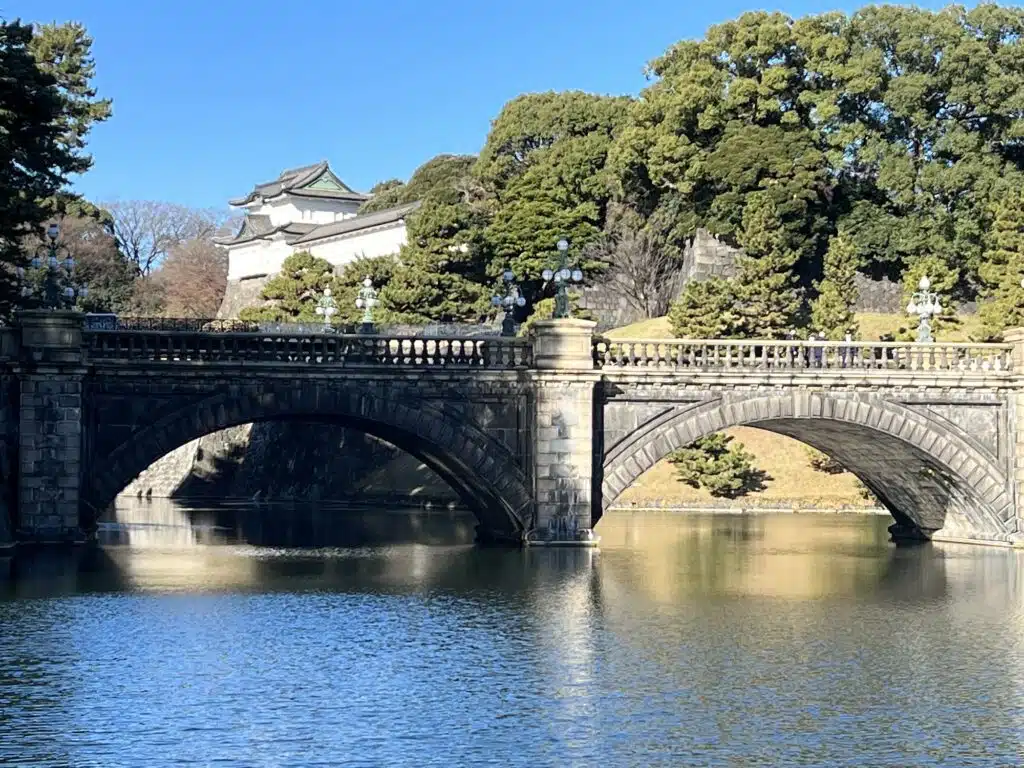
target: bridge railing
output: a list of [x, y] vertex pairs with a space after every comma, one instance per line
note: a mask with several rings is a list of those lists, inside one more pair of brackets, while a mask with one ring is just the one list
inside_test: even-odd
[[604, 368], [764, 370], [856, 369], [967, 372], [1008, 372], [1012, 370], [1011, 354], [1012, 346], [1007, 344], [866, 342], [731, 340], [665, 340], [596, 338], [593, 347], [596, 367]]
[[529, 368], [532, 364], [532, 345], [526, 340], [503, 337], [423, 337], [330, 334], [308, 335], [255, 333], [91, 330], [84, 335], [90, 361], [260, 363], [294, 363], [355, 366], [470, 367], [496, 369]]

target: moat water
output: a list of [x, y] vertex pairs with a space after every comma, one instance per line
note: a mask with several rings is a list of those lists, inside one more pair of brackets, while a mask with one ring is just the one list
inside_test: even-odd
[[[961, 545], [896, 548], [886, 540], [887, 518], [877, 516], [612, 514], [600, 522], [601, 550], [482, 550], [469, 546], [474, 522], [459, 513], [292, 512], [237, 509], [134, 511], [124, 537], [133, 543], [75, 555], [21, 554], [0, 583], [0, 764], [23, 766], [378, 766], [382, 765], [661, 766], [1004, 766], [1024, 763], [1024, 559], [1011, 550]], [[253, 542], [197, 546], [196, 541], [235, 541]]]

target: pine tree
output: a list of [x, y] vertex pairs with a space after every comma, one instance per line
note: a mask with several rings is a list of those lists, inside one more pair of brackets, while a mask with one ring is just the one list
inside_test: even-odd
[[1006, 328], [1024, 326], [1024, 288], [1020, 285], [1024, 275], [1024, 194], [1019, 190], [1014, 190], [1004, 196], [996, 207], [993, 227], [990, 233], [980, 273], [984, 286], [983, 298], [980, 311], [985, 337], [989, 339], [999, 339]]
[[481, 210], [467, 196], [462, 176], [455, 173], [440, 179], [423, 197], [421, 207], [408, 218], [408, 241], [399, 254], [400, 268], [381, 292], [382, 304], [396, 321], [408, 323], [439, 322], [475, 322], [490, 312], [490, 282], [486, 270], [487, 263], [482, 234], [483, 216]]
[[815, 470], [830, 475], [841, 474], [846, 471], [845, 467], [832, 457], [811, 447], [807, 447], [806, 451], [810, 467]]
[[749, 338], [772, 339], [785, 338], [789, 332], [797, 326], [801, 302], [795, 271], [799, 255], [789, 241], [792, 237], [784, 228], [773, 198], [766, 193], [753, 193], [748, 199], [738, 240], [744, 251], [734, 283], [737, 309], [741, 319], [743, 335]]
[[28, 261], [23, 249], [25, 238], [39, 233], [46, 219], [59, 211], [54, 201], [69, 199], [65, 193], [70, 175], [87, 172], [92, 159], [81, 151], [91, 124], [109, 115], [109, 102], [94, 102], [91, 88], [92, 64], [88, 54], [91, 42], [78, 25], [41, 28], [38, 33], [30, 26], [15, 22], [0, 22], [0, 218], [0, 304], [0, 313], [7, 313], [19, 298], [13, 279], [13, 267]]
[[678, 479], [692, 487], [706, 489], [712, 496], [734, 498], [764, 489], [764, 481], [769, 479], [766, 474], [753, 465], [753, 455], [744, 450], [742, 444], [731, 445], [733, 438], [723, 433], [717, 433], [700, 439], [670, 455], [669, 459], [676, 467]]
[[672, 304], [668, 317], [673, 335], [678, 338], [705, 339], [742, 338], [742, 320], [737, 312], [735, 290], [731, 281], [716, 277], [703, 281], [690, 281], [679, 298]]
[[285, 259], [279, 273], [268, 281], [261, 293], [261, 298], [268, 303], [259, 307], [247, 307], [239, 313], [239, 319], [253, 321], [286, 322], [318, 322], [320, 318], [315, 311], [318, 301], [326, 288], [335, 288], [335, 281], [332, 265], [326, 260], [313, 256], [308, 252], [304, 251], [293, 254]]
[[855, 280], [858, 258], [854, 244], [841, 234], [831, 239], [824, 260], [824, 276], [818, 287], [818, 296], [811, 304], [811, 317], [813, 328], [833, 341], [843, 340], [847, 334], [856, 336], [858, 328], [854, 313], [857, 291]]

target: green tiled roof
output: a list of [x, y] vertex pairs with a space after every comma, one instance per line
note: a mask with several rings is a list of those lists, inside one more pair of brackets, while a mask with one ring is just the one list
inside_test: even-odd
[[367, 200], [369, 196], [354, 191], [342, 182], [331, 170], [326, 160], [316, 164], [284, 170], [274, 181], [257, 184], [251, 192], [244, 197], [231, 200], [230, 205], [242, 206], [259, 199], [270, 199], [286, 193], [298, 196], [359, 201]]

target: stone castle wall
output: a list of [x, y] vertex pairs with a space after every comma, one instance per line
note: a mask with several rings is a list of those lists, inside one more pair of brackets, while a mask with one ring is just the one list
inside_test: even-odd
[[[682, 267], [673, 279], [671, 295], [677, 298], [688, 281], [731, 276], [735, 271], [738, 250], [720, 241], [705, 229], [698, 229], [694, 237], [684, 248]], [[599, 284], [585, 288], [578, 306], [589, 311], [598, 323], [597, 330], [601, 331], [630, 324], [646, 318], [621, 292], [610, 286]]]
[[240, 311], [245, 307], [256, 306], [260, 303], [260, 294], [263, 288], [269, 280], [271, 276], [265, 276], [234, 280], [228, 280], [224, 296], [217, 318], [234, 319], [238, 317]]

